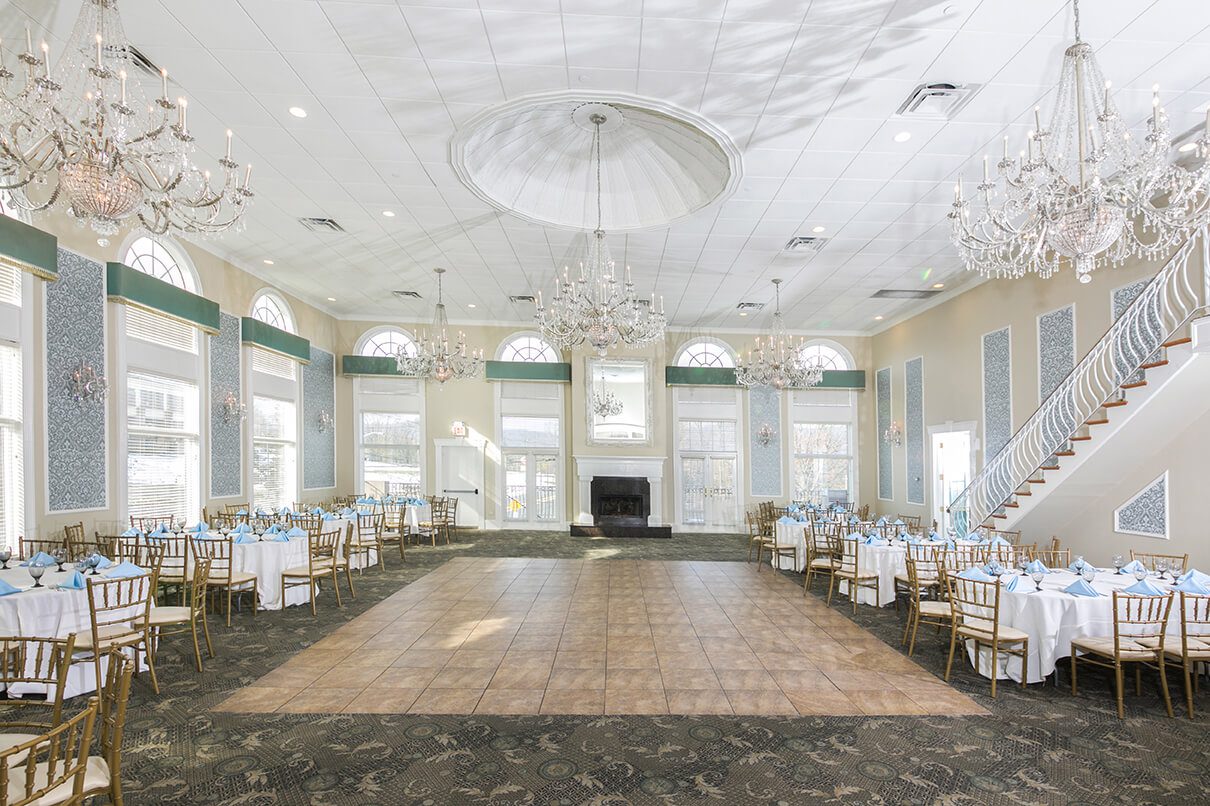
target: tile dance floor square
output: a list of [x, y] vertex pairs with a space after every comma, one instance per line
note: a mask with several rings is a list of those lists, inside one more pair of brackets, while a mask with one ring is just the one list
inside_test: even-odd
[[235, 712], [493, 714], [969, 715], [986, 713], [980, 706], [840, 614], [784, 576], [746, 563], [486, 558], [458, 558], [407, 586], [223, 702], [216, 710]]

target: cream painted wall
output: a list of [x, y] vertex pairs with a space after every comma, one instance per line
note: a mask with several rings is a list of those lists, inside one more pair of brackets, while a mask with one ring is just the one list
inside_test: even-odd
[[[108, 402], [108, 432], [109, 504], [104, 510], [66, 514], [48, 513], [45, 486], [42, 481], [46, 451], [45, 392], [45, 290], [43, 281], [35, 280], [33, 323], [34, 343], [23, 350], [23, 359], [33, 362], [32, 416], [33, 432], [33, 478], [26, 481], [26, 493], [34, 496], [34, 534], [46, 537], [60, 531], [67, 524], [83, 521], [87, 532], [109, 531], [121, 525], [122, 507], [117, 498], [116, 482], [125, 472], [126, 457], [115, 442], [119, 421], [125, 414]], [[197, 270], [203, 296], [218, 303], [222, 311], [235, 316], [247, 316], [255, 294], [271, 285], [191, 242], [175, 241]], [[110, 238], [108, 247], [99, 245], [94, 232], [79, 228], [60, 214], [36, 220], [35, 225], [58, 236], [60, 246], [99, 262], [120, 261], [127, 238], [124, 233]], [[309, 498], [324, 499], [352, 486], [351, 465], [339, 460], [352, 427], [351, 413], [347, 405], [349, 380], [336, 376], [336, 409], [334, 414], [337, 449], [336, 488], [306, 491]], [[280, 290], [292, 309], [299, 334], [323, 350], [336, 351], [336, 320], [324, 312]], [[117, 303], [107, 303], [107, 366], [114, 366], [116, 344], [114, 322]], [[245, 493], [241, 500], [247, 500], [250, 490], [248, 457], [245, 451]], [[211, 507], [222, 499], [207, 500], [203, 488], [203, 505]], [[203, 438], [208, 430], [208, 415], [202, 414]], [[208, 464], [203, 456], [203, 479]]]
[[[1096, 272], [1091, 283], [1080, 285], [1069, 270], [1049, 278], [987, 281], [871, 337], [871, 373], [889, 365], [892, 370], [892, 419], [904, 423], [904, 361], [919, 356], [924, 356], [924, 427], [952, 422], [973, 421], [978, 423], [977, 471], [983, 461], [982, 369], [981, 337], [1006, 326], [1011, 327], [1012, 415], [1014, 432], [1030, 417], [1039, 405], [1037, 317], [1045, 313], [1075, 303], [1076, 362], [1102, 337], [1112, 322], [1111, 296], [1114, 289], [1154, 275], [1162, 263], [1139, 263]], [[933, 491], [930, 478], [926, 476], [926, 506], [906, 504], [906, 448], [893, 448], [894, 501], [876, 501], [878, 511], [885, 514], [907, 513], [931, 516]], [[870, 477], [870, 502], [875, 500], [877, 434], [873, 419], [862, 443], [863, 467]], [[1080, 515], [1080, 523], [1109, 523], [1113, 509], [1138, 490], [1136, 486], [1114, 503], [1106, 499]], [[1111, 527], [1090, 532], [1107, 546], [1132, 544], [1124, 535], [1110, 540]], [[1204, 457], [1199, 471], [1193, 451], [1180, 468], [1204, 479]], [[1066, 545], [1078, 539], [1075, 519], [1070, 534], [1060, 535]], [[1198, 435], [1202, 458], [1210, 446], [1203, 431]], [[925, 473], [930, 474], [929, 442], [926, 435]], [[1025, 541], [1048, 540], [1051, 535], [1024, 535]], [[1133, 484], [1134, 473], [1122, 481], [1124, 490]]]

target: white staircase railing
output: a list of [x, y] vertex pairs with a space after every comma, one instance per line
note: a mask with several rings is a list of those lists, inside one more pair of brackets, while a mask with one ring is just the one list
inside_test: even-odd
[[1072, 438], [1102, 406], [1120, 394], [1121, 385], [1130, 381], [1150, 359], [1181, 327], [1207, 310], [1210, 254], [1205, 228], [1192, 234], [1104, 335], [995, 456], [989, 460], [964, 491], [948, 506], [954, 527], [961, 532], [987, 523], [1042, 466]]

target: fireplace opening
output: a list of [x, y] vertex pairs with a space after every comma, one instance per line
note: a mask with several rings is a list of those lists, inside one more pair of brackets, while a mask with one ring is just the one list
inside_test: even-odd
[[591, 484], [591, 511], [595, 526], [646, 526], [650, 512], [650, 485], [646, 478], [638, 477], [611, 477], [593, 477]]

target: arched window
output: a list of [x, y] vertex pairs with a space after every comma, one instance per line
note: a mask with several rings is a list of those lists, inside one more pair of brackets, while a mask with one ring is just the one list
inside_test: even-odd
[[802, 350], [802, 354], [809, 363], [821, 364], [825, 370], [848, 370], [852, 368], [851, 360], [835, 347], [823, 342], [813, 342], [805, 345]]
[[538, 335], [529, 333], [515, 335], [506, 340], [497, 351], [497, 360], [515, 362], [550, 363], [558, 363], [560, 359], [558, 354], [553, 347]]
[[295, 333], [296, 329], [293, 316], [287, 303], [281, 296], [271, 291], [263, 291], [255, 298], [251, 307], [251, 317], [284, 331]]
[[392, 327], [387, 327], [370, 331], [364, 335], [359, 342], [356, 351], [359, 356], [393, 357], [402, 352], [407, 355], [416, 355], [417, 349], [415, 342], [409, 335], [400, 329]]
[[682, 367], [701, 367], [732, 368], [736, 366], [732, 349], [724, 342], [713, 339], [699, 339], [686, 344], [678, 353], [675, 365]]
[[143, 235], [130, 244], [123, 259], [126, 265], [192, 293], [199, 293], [199, 284], [193, 269], [177, 257], [176, 253], [161, 243]]

